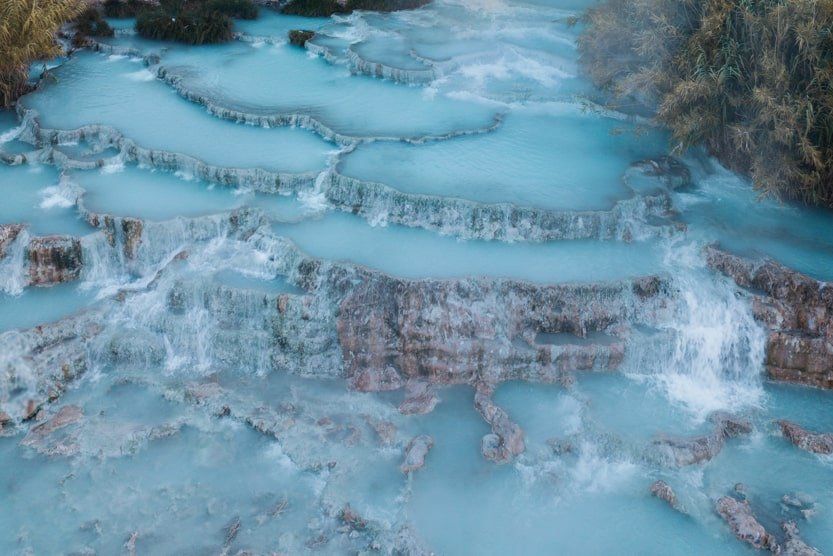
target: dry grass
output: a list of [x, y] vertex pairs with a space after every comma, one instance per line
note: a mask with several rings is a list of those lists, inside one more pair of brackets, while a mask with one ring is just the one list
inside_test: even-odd
[[79, 15], [85, 6], [80, 0], [1, 0], [0, 5], [0, 107], [9, 108], [23, 94], [28, 91], [28, 77], [30, 64], [39, 59], [53, 58], [61, 53], [60, 48], [55, 40], [55, 36], [61, 25]]
[[758, 188], [767, 194], [833, 208], [833, 0], [610, 0], [585, 16], [587, 27], [579, 40], [581, 58], [596, 84], [613, 91], [621, 102], [632, 102], [654, 107], [658, 119], [671, 129], [678, 150], [702, 143], [729, 166], [749, 174]]

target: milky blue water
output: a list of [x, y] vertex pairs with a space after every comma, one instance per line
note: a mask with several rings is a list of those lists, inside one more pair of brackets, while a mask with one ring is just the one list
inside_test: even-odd
[[[234, 22], [239, 38], [225, 45], [198, 47], [152, 42], [129, 34], [134, 20], [111, 20], [121, 31], [104, 43], [118, 53], [79, 51], [53, 70], [55, 78], [21, 100], [21, 114], [0, 112], [0, 223], [28, 226], [0, 260], [0, 409], [18, 418], [28, 399], [56, 398], [51, 380], [65, 373], [50, 346], [56, 329], [71, 337], [98, 331], [78, 348], [85, 370], [33, 421], [0, 430], [0, 553], [140, 553], [389, 553], [486, 554], [748, 554], [714, 511], [714, 501], [742, 482], [760, 522], [780, 536], [780, 521], [795, 518], [805, 542], [833, 553], [833, 488], [831, 459], [801, 452], [782, 439], [774, 420], [787, 418], [815, 431], [833, 431], [833, 393], [769, 382], [763, 376], [765, 333], [733, 285], [704, 268], [699, 252], [710, 242], [747, 257], [767, 256], [818, 279], [833, 280], [833, 215], [758, 197], [751, 184], [697, 151], [681, 157], [693, 176], [691, 186], [676, 190], [628, 169], [634, 161], [669, 154], [667, 134], [643, 121], [598, 108], [599, 92], [580, 74], [575, 42], [579, 29], [567, 21], [595, 2], [572, 0], [438, 0], [419, 10], [389, 14], [366, 12], [320, 19], [283, 16], [262, 7], [258, 20]], [[629, 313], [621, 326], [579, 337], [565, 332], [532, 334], [529, 342], [556, 350], [626, 347], [618, 371], [575, 373], [570, 385], [510, 381], [497, 386], [492, 399], [524, 430], [526, 450], [511, 463], [497, 466], [479, 453], [489, 426], [476, 410], [469, 385], [437, 386], [438, 405], [427, 415], [402, 415], [403, 392], [361, 393], [347, 386], [339, 341], [337, 292], [356, 278], [348, 271], [328, 285], [298, 281], [294, 273], [302, 256], [360, 266], [405, 279], [506, 278], [542, 284], [606, 283], [654, 274], [667, 280], [679, 305], [657, 308], [655, 328]], [[380, 185], [385, 196], [405, 192], [418, 211], [455, 211], [449, 199], [562, 212], [596, 210], [650, 230], [655, 219], [615, 208], [667, 193], [679, 230], [611, 240], [486, 241], [439, 234], [405, 218], [389, 223], [390, 198], [357, 195], [336, 208], [326, 198], [333, 173]], [[692, 437], [711, 433], [712, 411], [730, 411], [752, 421], [752, 435], [729, 440], [713, 460], [680, 468], [659, 464], [649, 448], [658, 436]], [[85, 269], [79, 282], [27, 288], [26, 241], [53, 234], [81, 237]], [[406, 477], [399, 469], [408, 441], [421, 433], [435, 441], [423, 468]], [[78, 407], [84, 417], [46, 435], [33, 428], [60, 409]], [[649, 485], [660, 478], [675, 488], [683, 513], [650, 496]], [[141, 218], [145, 230], [130, 257], [119, 217]], [[287, 44], [287, 31], [301, 28], [318, 32], [306, 49]], [[338, 515], [347, 503], [369, 524], [351, 531]], [[40, 144], [36, 127], [64, 131], [62, 145]], [[90, 214], [115, 218], [112, 230], [98, 231], [84, 220]], [[782, 504], [784, 494], [809, 500], [806, 516]], [[268, 127], [235, 121], [244, 114]]]

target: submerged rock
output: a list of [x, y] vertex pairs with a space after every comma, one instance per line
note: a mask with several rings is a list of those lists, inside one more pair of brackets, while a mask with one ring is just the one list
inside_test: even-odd
[[740, 501], [725, 495], [716, 501], [716, 510], [728, 525], [735, 536], [740, 540], [759, 550], [770, 550], [776, 553], [779, 549], [777, 541], [755, 518], [748, 501]]
[[426, 455], [434, 445], [433, 437], [423, 434], [415, 437], [409, 442], [405, 449], [404, 460], [399, 469], [406, 475], [424, 467]]
[[475, 396], [475, 407], [492, 429], [491, 433], [484, 436], [481, 443], [481, 452], [485, 458], [496, 463], [508, 463], [525, 450], [523, 429], [511, 420], [506, 412], [491, 401], [491, 390], [479, 386]]
[[785, 556], [821, 556], [821, 552], [805, 543], [800, 537], [798, 528], [796, 523], [792, 521], [782, 522], [782, 529], [785, 534], [785, 541], [782, 547], [782, 554]]
[[28, 272], [30, 285], [45, 286], [76, 280], [80, 276], [83, 264], [83, 256], [80, 239], [67, 236], [46, 236], [31, 238], [27, 248]]
[[768, 376], [772, 379], [825, 388], [833, 388], [833, 284], [812, 279], [771, 260], [753, 261], [731, 254], [712, 246], [704, 250], [708, 266], [730, 277], [741, 287], [750, 291], [754, 316], [769, 331], [766, 350], [766, 368]]
[[423, 381], [411, 379], [406, 383], [406, 397], [399, 406], [399, 412], [406, 415], [415, 414], [426, 414], [432, 412], [439, 400], [429, 384]]
[[807, 430], [796, 424], [786, 420], [780, 420], [778, 423], [784, 436], [794, 445], [806, 451], [818, 454], [833, 454], [833, 433], [815, 433]]
[[714, 424], [714, 431], [709, 434], [689, 438], [661, 437], [653, 441], [652, 445], [663, 463], [679, 467], [695, 464], [711, 460], [721, 451], [727, 439], [750, 433], [753, 429], [748, 421], [738, 419], [723, 413], [715, 413], [709, 418]]

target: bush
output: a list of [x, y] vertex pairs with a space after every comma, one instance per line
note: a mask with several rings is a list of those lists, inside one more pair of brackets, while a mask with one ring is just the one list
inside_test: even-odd
[[343, 4], [333, 0], [294, 0], [282, 8], [282, 13], [290, 15], [296, 15], [310, 17], [328, 17], [334, 14], [343, 14], [350, 13], [355, 10], [369, 10], [387, 12], [419, 8], [429, 3], [431, 0], [348, 0]]
[[833, 208], [833, 43], [833, 2], [813, 0], [610, 0], [586, 14], [587, 27], [578, 41], [581, 61], [596, 84], [613, 91], [618, 99], [655, 108], [657, 119], [671, 129], [677, 151], [701, 143], [731, 168], [748, 173], [760, 191], [772, 195]]
[[244, 19], [256, 19], [258, 15], [258, 7], [250, 0], [208, 0], [205, 4], [205, 9], [219, 12], [231, 18]]
[[153, 8], [153, 6], [146, 2], [138, 0], [106, 0], [103, 5], [104, 16], [114, 18], [124, 18], [137, 17], [139, 13]]
[[112, 37], [114, 34], [112, 27], [106, 22], [99, 11], [93, 7], [89, 7], [79, 16], [75, 23], [77, 34], [83, 37]]
[[233, 36], [233, 26], [231, 20], [225, 15], [217, 11], [207, 10], [204, 5], [200, 4], [187, 3], [175, 0], [165, 0], [158, 8], [140, 13], [136, 22], [136, 30], [140, 36], [151, 39], [175, 41], [198, 45], [225, 42], [231, 40]]
[[304, 47], [307, 41], [312, 39], [315, 35], [315, 32], [310, 30], [289, 30], [288, 36], [290, 44], [297, 46]]

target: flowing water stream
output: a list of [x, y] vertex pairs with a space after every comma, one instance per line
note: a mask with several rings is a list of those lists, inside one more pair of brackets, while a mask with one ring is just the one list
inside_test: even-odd
[[[0, 429], [0, 553], [325, 553], [552, 554], [741, 554], [749, 552], [714, 511], [714, 502], [740, 483], [760, 522], [781, 539], [780, 522], [795, 519], [806, 543], [833, 553], [833, 459], [798, 450], [783, 438], [774, 420], [789, 419], [815, 431], [833, 431], [833, 393], [770, 381], [765, 377], [766, 328], [756, 319], [750, 293], [706, 266], [703, 250], [710, 243], [747, 258], [767, 256], [816, 280], [833, 280], [833, 215], [758, 199], [749, 182], [698, 151], [660, 172], [644, 161], [668, 155], [668, 134], [646, 121], [600, 108], [600, 94], [579, 72], [572, 18], [591, 3], [566, 0], [437, 0], [419, 10], [386, 14], [363, 12], [321, 20], [282, 16], [264, 8], [256, 21], [236, 22], [236, 40], [221, 46], [194, 47], [145, 41], [131, 34], [132, 20], [116, 20], [117, 36], [67, 58], [13, 113], [0, 113], [0, 224], [26, 224], [0, 250], [0, 409], [11, 421]], [[56, 286], [34, 286], [31, 242], [45, 236], [69, 236], [82, 268]], [[750, 421], [751, 433], [729, 439], [710, 457], [692, 464], [670, 461], [660, 439], [710, 437], [718, 413]], [[483, 457], [495, 426], [484, 415], [480, 389], [488, 381], [491, 401], [524, 432], [524, 449], [500, 465]], [[363, 382], [359, 360], [390, 374], [432, 383], [427, 411], [405, 411], [411, 385]], [[402, 473], [403, 451], [421, 433], [434, 439], [422, 469]], [[677, 491], [678, 511], [650, 495], [649, 485], [661, 478]], [[316, 30], [305, 49], [286, 43], [288, 29]]]

